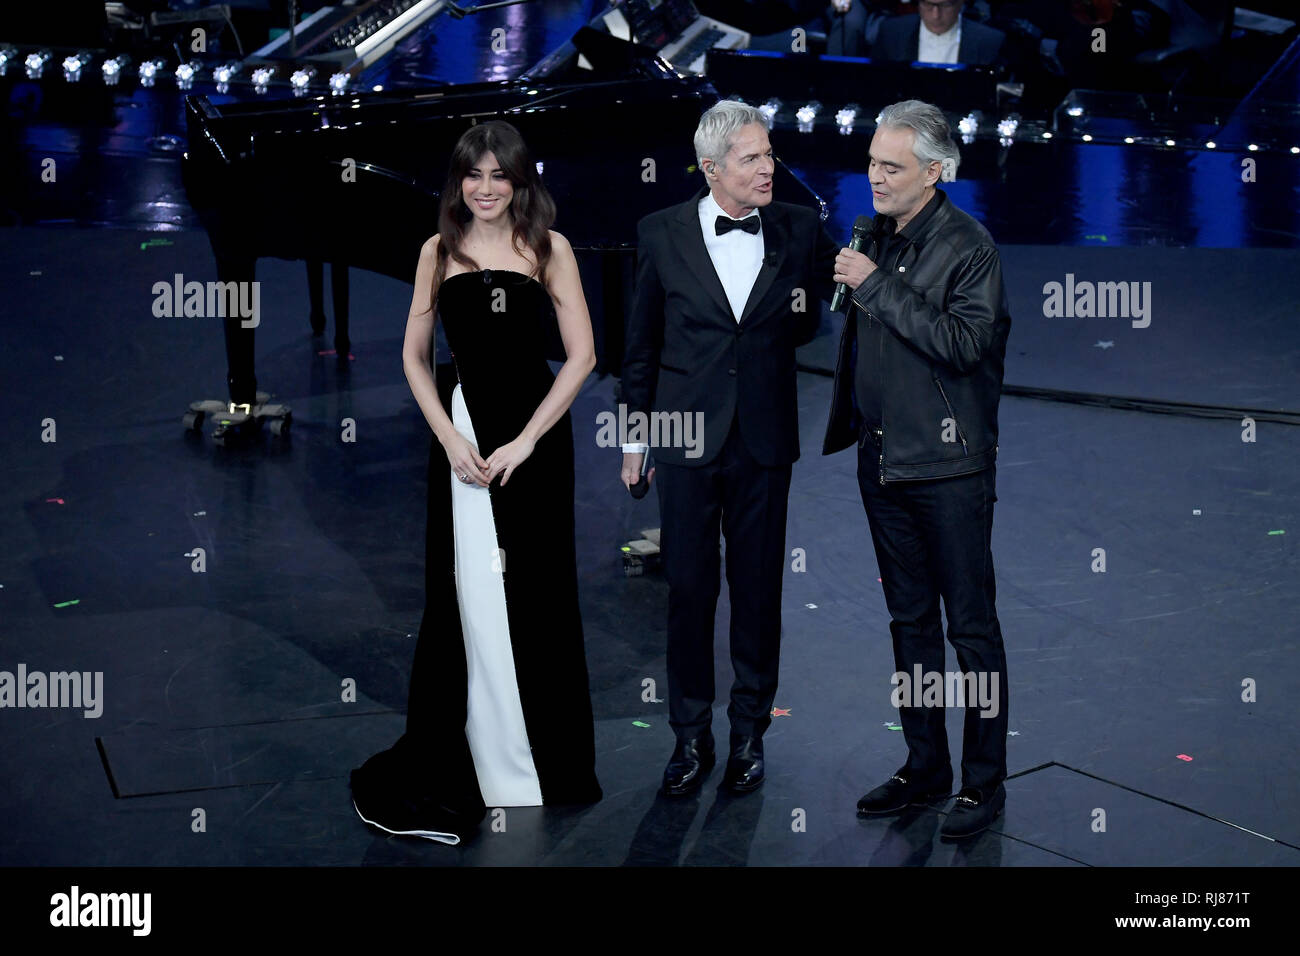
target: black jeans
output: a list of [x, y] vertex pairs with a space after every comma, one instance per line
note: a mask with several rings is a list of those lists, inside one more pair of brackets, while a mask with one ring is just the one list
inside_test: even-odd
[[1007, 695], [1005, 651], [995, 607], [995, 582], [990, 543], [995, 495], [995, 466], [967, 475], [936, 479], [878, 483], [878, 447], [869, 438], [859, 449], [859, 485], [870, 528], [888, 609], [896, 670], [908, 679], [897, 690], [907, 690], [899, 718], [909, 753], [906, 769], [914, 778], [931, 781], [940, 787], [951, 784], [952, 774], [945, 722], [945, 707], [917, 703], [911, 692], [918, 673], [945, 675], [945, 645], [938, 604], [942, 596], [947, 619], [947, 639], [955, 648], [959, 672], [976, 675], [978, 692], [938, 697], [965, 707], [961, 771], [962, 788], [975, 787], [987, 798], [1006, 777]]

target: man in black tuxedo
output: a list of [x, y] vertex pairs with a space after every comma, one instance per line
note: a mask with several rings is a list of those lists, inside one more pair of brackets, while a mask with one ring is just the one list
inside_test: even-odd
[[918, 14], [891, 18], [881, 24], [877, 38], [870, 51], [871, 58], [883, 61], [957, 63], [984, 66], [994, 64], [1001, 54], [1006, 35], [998, 30], [961, 16], [964, 0], [918, 0]]
[[[731, 602], [730, 649], [735, 678], [730, 697], [730, 749], [723, 787], [739, 794], [757, 789], [764, 777], [762, 738], [768, 726], [777, 684], [787, 502], [793, 462], [799, 457], [795, 348], [812, 338], [820, 321], [819, 300], [831, 298], [834, 261], [840, 247], [825, 232], [814, 209], [772, 201], [774, 160], [762, 114], [742, 102], [723, 100], [704, 113], [695, 136], [696, 155], [707, 185], [685, 203], [647, 216], [639, 224], [636, 292], [627, 328], [622, 391], [630, 423], [636, 413], [702, 424], [694, 448], [661, 434], [654, 444], [661, 516], [661, 554], [669, 589], [667, 662], [670, 724], [678, 741], [663, 777], [666, 796], [690, 794], [700, 787], [716, 760], [711, 725], [714, 696], [714, 619], [720, 587], [720, 529], [726, 540], [726, 569]], [[622, 476], [629, 488], [640, 476], [644, 446], [625, 443]]]

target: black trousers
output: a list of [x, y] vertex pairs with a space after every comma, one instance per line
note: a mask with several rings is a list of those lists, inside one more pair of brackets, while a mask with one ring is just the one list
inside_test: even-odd
[[661, 556], [669, 590], [667, 640], [669, 724], [680, 739], [700, 736], [710, 727], [715, 696], [714, 665], [714, 623], [720, 587], [720, 530], [726, 541], [726, 571], [731, 605], [730, 654], [735, 675], [728, 711], [732, 735], [761, 737], [769, 725], [778, 680], [782, 581], [785, 559], [785, 535], [791, 465], [768, 469], [754, 460], [745, 448], [735, 419], [717, 457], [701, 467], [655, 464], [661, 516]]
[[[976, 675], [981, 693], [953, 699], [965, 705], [961, 768], [962, 788], [974, 787], [987, 796], [1006, 778], [1007, 693], [1005, 648], [995, 608], [995, 578], [990, 545], [995, 494], [995, 465], [973, 474], [941, 479], [878, 483], [878, 447], [870, 438], [860, 447], [858, 477], [888, 607], [896, 670], [914, 684], [918, 664], [922, 674], [945, 674], [945, 644], [938, 604], [942, 598], [947, 619], [947, 639], [954, 647], [960, 673]], [[915, 700], [909, 693], [900, 708], [900, 722], [909, 753], [906, 769], [916, 777], [950, 786], [952, 773], [943, 706], [914, 706]]]

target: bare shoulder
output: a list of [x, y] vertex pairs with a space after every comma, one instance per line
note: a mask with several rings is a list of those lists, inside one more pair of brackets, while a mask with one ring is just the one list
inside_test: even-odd
[[572, 253], [572, 248], [567, 238], [560, 233], [554, 230], [548, 230], [548, 235], [551, 242], [553, 251]]
[[440, 239], [440, 235], [436, 234], [425, 241], [421, 249], [421, 256], [432, 256], [436, 255], [437, 250]]

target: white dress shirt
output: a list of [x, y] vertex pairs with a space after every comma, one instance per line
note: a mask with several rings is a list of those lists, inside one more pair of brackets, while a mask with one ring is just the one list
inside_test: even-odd
[[[704, 244], [731, 308], [735, 321], [740, 321], [754, 283], [761, 269], [764, 256], [764, 243], [759, 212], [756, 208], [747, 218], [759, 218], [760, 228], [758, 233], [751, 234], [739, 229], [733, 229], [721, 236], [717, 235], [716, 220], [719, 215], [739, 222], [725, 212], [709, 191], [698, 203], [698, 213]], [[624, 453], [644, 453], [648, 446], [641, 444], [624, 444]]]
[[960, 15], [955, 25], [944, 34], [936, 34], [930, 31], [923, 21], [920, 25], [917, 59], [922, 62], [939, 63], [957, 63], [959, 54], [961, 27], [962, 20]]
[[[764, 245], [760, 219], [760, 231], [752, 235], [740, 229], [733, 229], [720, 236], [716, 232], [716, 220], [719, 215], [739, 222], [724, 212], [710, 191], [699, 201], [698, 210], [705, 245], [737, 322], [741, 320], [749, 294], [761, 268], [764, 254]], [[747, 218], [760, 216], [756, 208]]]

